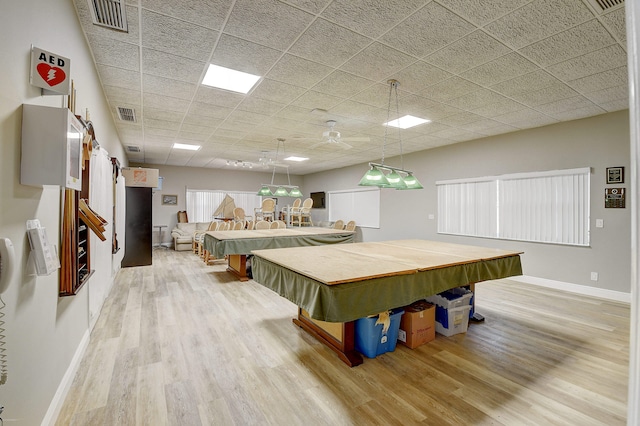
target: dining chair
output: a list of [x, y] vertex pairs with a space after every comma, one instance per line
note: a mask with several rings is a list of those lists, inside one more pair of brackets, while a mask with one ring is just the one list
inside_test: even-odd
[[245, 213], [244, 209], [241, 207], [236, 207], [233, 212], [235, 221], [244, 221], [251, 220], [253, 216], [247, 216]]
[[245, 229], [245, 223], [242, 219], [241, 221], [234, 222], [233, 229], [234, 230], [241, 230]]
[[345, 230], [350, 231], [355, 231], [356, 226], [356, 222], [354, 220], [350, 220], [345, 227]]
[[254, 229], [258, 230], [265, 229], [270, 229], [270, 222], [262, 220], [255, 223]]
[[272, 198], [263, 198], [261, 206], [262, 207], [254, 209], [254, 215], [256, 220], [269, 220], [273, 221], [275, 218], [275, 200]]
[[303, 201], [302, 205], [296, 213], [292, 215], [292, 225], [297, 223], [299, 227], [304, 223], [305, 225], [309, 225], [313, 226], [313, 222], [311, 218], [311, 208], [313, 205], [313, 200], [310, 198], [308, 198]]
[[344, 221], [342, 220], [336, 220], [333, 226], [334, 229], [339, 230], [343, 230], [344, 226]]

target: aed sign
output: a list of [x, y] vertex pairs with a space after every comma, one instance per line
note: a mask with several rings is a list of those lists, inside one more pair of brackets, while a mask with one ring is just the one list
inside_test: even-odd
[[47, 51], [32, 46], [30, 83], [35, 86], [64, 95], [68, 95], [70, 86], [70, 61], [69, 59]]

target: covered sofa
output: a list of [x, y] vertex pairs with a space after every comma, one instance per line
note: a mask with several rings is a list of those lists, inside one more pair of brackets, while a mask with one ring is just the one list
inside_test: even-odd
[[209, 228], [210, 222], [194, 222], [192, 223], [177, 223], [175, 228], [170, 232], [174, 242], [174, 250], [179, 251], [192, 250], [194, 236], [196, 232], [204, 232]]

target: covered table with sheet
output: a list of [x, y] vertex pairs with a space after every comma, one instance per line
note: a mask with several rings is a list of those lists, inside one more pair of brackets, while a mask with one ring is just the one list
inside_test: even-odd
[[293, 322], [308, 331], [336, 352], [344, 362], [351, 366], [362, 364], [362, 357], [354, 349], [354, 320], [406, 305], [455, 287], [473, 285], [478, 282], [509, 277], [522, 274], [519, 252], [423, 240], [398, 240], [392, 241], [326, 246], [255, 250], [252, 266], [254, 280], [296, 304], [299, 308], [298, 317]]

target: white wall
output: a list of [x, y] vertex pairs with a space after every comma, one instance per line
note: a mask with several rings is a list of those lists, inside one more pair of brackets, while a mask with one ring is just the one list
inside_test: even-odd
[[[628, 293], [630, 280], [630, 207], [623, 209], [604, 209], [604, 198], [605, 178], [605, 167], [624, 166], [628, 176], [629, 168], [629, 135], [628, 110], [595, 117], [497, 136], [406, 155], [404, 161], [405, 168], [413, 171], [426, 189], [418, 191], [381, 190], [381, 229], [362, 228], [363, 240], [370, 241], [407, 238], [422, 238], [524, 251], [523, 258], [524, 275]], [[439, 180], [520, 172], [574, 168], [591, 166], [591, 247], [583, 248], [555, 245], [441, 235], [436, 232], [437, 216], [437, 198], [435, 182]], [[304, 191], [309, 192], [355, 188], [368, 166], [363, 165], [304, 176]], [[314, 209], [314, 220], [326, 220], [327, 210]], [[590, 272], [599, 272], [599, 282], [590, 281]], [[604, 219], [604, 228], [595, 228], [595, 219]], [[385, 163], [398, 166], [400, 161], [393, 157]], [[428, 214], [433, 214], [436, 219], [429, 221]], [[623, 187], [630, 188], [628, 177]]]
[[[0, 17], [0, 55], [2, 62], [0, 85], [0, 236], [13, 240], [17, 256], [17, 270], [8, 289], [1, 297], [7, 306], [3, 309], [8, 369], [8, 382], [0, 387], [0, 405], [6, 407], [2, 416], [6, 425], [9, 419], [19, 419], [11, 425], [38, 425], [43, 420], [74, 356], [88, 336], [89, 325], [88, 290], [87, 285], [74, 297], [58, 298], [58, 274], [42, 277], [34, 277], [24, 274], [29, 248], [24, 225], [28, 219], [38, 219], [47, 230], [49, 240], [58, 246], [60, 238], [60, 191], [58, 187], [33, 187], [20, 185], [20, 160], [22, 103], [58, 106], [66, 105], [62, 96], [41, 96], [41, 90], [29, 85], [30, 49], [31, 44], [71, 59], [71, 74], [77, 90], [76, 111], [84, 116], [85, 108], [90, 110], [99, 143], [112, 155], [125, 162], [123, 151], [114, 127], [112, 117], [104, 100], [95, 70], [71, 0], [22, 1], [2, 1]], [[112, 280], [111, 268], [97, 270], [88, 285], [110, 285]]]

